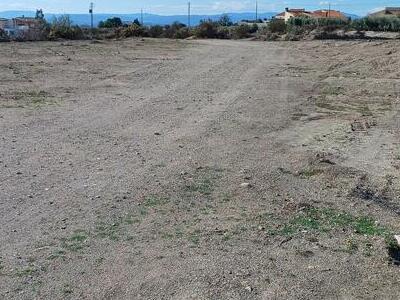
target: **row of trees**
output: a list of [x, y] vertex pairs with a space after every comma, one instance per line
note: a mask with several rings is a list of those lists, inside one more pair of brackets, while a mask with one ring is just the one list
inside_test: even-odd
[[[199, 25], [189, 29], [186, 25], [178, 22], [168, 25], [143, 26], [137, 19], [130, 25], [123, 24], [121, 18], [111, 18], [101, 22], [98, 29], [91, 30], [87, 28], [82, 28], [73, 24], [69, 16], [65, 15], [53, 19], [52, 23], [47, 23], [42, 17], [40, 20], [40, 27], [38, 31], [35, 31], [35, 36], [26, 36], [25, 39], [40, 39], [44, 40], [65, 39], [83, 39], [94, 36], [96, 38], [115, 38], [138, 37], [166, 38], [181, 39], [193, 36], [200, 38], [239, 39], [257, 35], [271, 35], [274, 39], [286, 34], [298, 35], [307, 31], [313, 30], [317, 28], [323, 31], [328, 32], [338, 29], [365, 31], [369, 30], [374, 31], [391, 31], [400, 32], [400, 17], [366, 17], [358, 20], [350, 21], [335, 19], [293, 18], [287, 23], [281, 20], [272, 20], [268, 25], [261, 28], [255, 23], [250, 23], [234, 24], [228, 15], [223, 15], [219, 20], [215, 21], [210, 19], [201, 21]], [[0, 41], [8, 39], [4, 32], [0, 30]]]
[[135, 37], [170, 38], [181, 39], [193, 36], [200, 38], [216, 38], [225, 39], [234, 38], [238, 39], [247, 37], [256, 32], [257, 32], [258, 28], [257, 24], [250, 25], [244, 24], [234, 24], [227, 15], [223, 15], [219, 20], [215, 21], [210, 19], [201, 21], [199, 25], [189, 29], [186, 25], [179, 22], [175, 22], [170, 25], [160, 26], [161, 25], [147, 26], [143, 26], [137, 19], [130, 26], [123, 25], [121, 20], [118, 18], [109, 19], [103, 22], [100, 22], [99, 27], [102, 28], [114, 29], [117, 37]]
[[313, 29], [321, 27], [329, 29], [335, 29], [339, 28], [347, 30], [370, 31], [400, 32], [400, 17], [394, 16], [388, 16], [386, 17], [366, 17], [359, 19], [353, 20], [331, 19], [319, 19], [303, 17], [295, 18], [290, 19], [287, 25], [286, 24], [286, 29], [289, 31], [295, 27], [303, 27]]
[[[135, 36], [177, 38], [185, 38], [189, 36], [195, 36], [199, 38], [213, 38], [228, 39], [233, 38], [237, 39], [249, 37], [257, 32], [260, 34], [270, 33], [281, 34], [295, 34], [301, 32], [310, 31], [318, 28], [323, 31], [330, 32], [337, 29], [364, 31], [389, 31], [400, 32], [400, 17], [367, 17], [355, 20], [346, 20], [330, 18], [324, 18], [318, 19], [305, 17], [293, 18], [287, 23], [281, 20], [272, 20], [268, 25], [261, 28], [255, 23], [234, 24], [227, 15], [223, 15], [218, 21], [208, 20], [201, 21], [199, 25], [190, 30], [183, 24], [176, 22], [171, 25], [163, 26], [142, 26], [136, 19], [133, 24], [118, 31], [121, 37]], [[110, 19], [103, 23], [101, 27], [110, 28], [121, 27], [122, 21], [113, 19]]]

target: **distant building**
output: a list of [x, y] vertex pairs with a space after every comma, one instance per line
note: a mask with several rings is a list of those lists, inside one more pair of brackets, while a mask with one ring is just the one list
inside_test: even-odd
[[0, 29], [4, 29], [8, 23], [9, 20], [4, 18], [0, 18]]
[[320, 19], [321, 18], [330, 18], [346, 20], [348, 19], [344, 14], [339, 11], [333, 10], [318, 10], [313, 12], [311, 11], [307, 11], [304, 9], [292, 9], [286, 8], [285, 11], [275, 16], [274, 19], [283, 20], [287, 22], [292, 18], [301, 17], [316, 18]]
[[348, 20], [348, 17], [341, 12], [340, 11], [332, 10], [319, 10], [312, 12], [312, 17], [317, 18], [327, 18], [340, 19], [345, 21]]
[[400, 7], [386, 7], [384, 10], [378, 11], [370, 14], [369, 16], [376, 17], [393, 16], [395, 16], [400, 17]]
[[283, 21], [288, 22], [289, 20], [290, 19], [296, 17], [310, 17], [311, 12], [309, 12], [304, 9], [292, 9], [286, 8], [285, 11], [275, 16], [274, 19], [285, 20]]
[[1, 18], [0, 21], [0, 29], [4, 30], [5, 32], [8, 36], [13, 38], [22, 36], [32, 31], [38, 30], [40, 27], [40, 22], [41, 20], [36, 18], [18, 17], [19, 18], [7, 19]]

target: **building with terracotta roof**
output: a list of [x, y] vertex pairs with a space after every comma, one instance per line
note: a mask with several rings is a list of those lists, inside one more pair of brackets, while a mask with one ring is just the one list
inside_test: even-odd
[[274, 18], [279, 20], [283, 20], [287, 23], [289, 19], [295, 17], [310, 17], [311, 12], [309, 12], [304, 9], [294, 9], [286, 8], [285, 11], [275, 16]]
[[292, 18], [299, 17], [320, 18], [330, 18], [346, 20], [348, 19], [344, 14], [339, 11], [333, 10], [317, 10], [313, 12], [309, 11], [307, 11], [304, 9], [294, 9], [286, 8], [285, 11], [275, 16], [274, 18], [279, 20], [283, 20], [287, 22]]
[[400, 7], [386, 7], [385, 9], [372, 13], [368, 16], [377, 17], [394, 16], [400, 17]]
[[0, 29], [2, 29], [8, 36], [13, 37], [17, 37], [27, 33], [28, 32], [38, 30], [40, 27], [40, 20], [35, 18], [19, 17], [18, 18], [8, 19], [0, 19]]
[[317, 10], [313, 12], [312, 13], [312, 17], [317, 18], [322, 18], [320, 19], [327, 18], [331, 18], [345, 20], [343, 21], [348, 20], [348, 17], [341, 12], [340, 11], [332, 10]]

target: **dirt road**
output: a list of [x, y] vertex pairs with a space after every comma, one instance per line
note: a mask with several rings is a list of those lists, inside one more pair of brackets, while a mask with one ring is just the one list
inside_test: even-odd
[[400, 298], [399, 271], [392, 236], [400, 233], [399, 169], [400, 165], [398, 100], [400, 96], [399, 42], [323, 42], [271, 43], [240, 41], [195, 41], [127, 40], [106, 42], [0, 43], [0, 299], [247, 299]]

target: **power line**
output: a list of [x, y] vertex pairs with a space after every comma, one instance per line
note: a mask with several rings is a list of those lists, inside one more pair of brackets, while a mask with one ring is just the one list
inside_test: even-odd
[[331, 3], [329, 3], [328, 16], [329, 19], [331, 15]]

